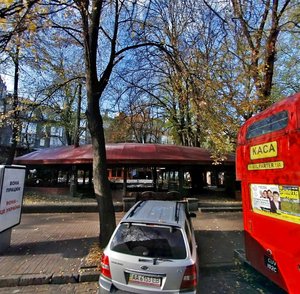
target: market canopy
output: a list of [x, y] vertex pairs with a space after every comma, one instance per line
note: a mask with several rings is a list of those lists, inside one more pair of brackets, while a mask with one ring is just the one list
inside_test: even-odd
[[[212, 164], [213, 160], [210, 152], [203, 148], [180, 146], [175, 145], [157, 144], [122, 143], [115, 144], [106, 144], [107, 160], [108, 165], [132, 165], [136, 164], [151, 165], [168, 165], [172, 164], [183, 165], [195, 165]], [[14, 164], [31, 165], [37, 165], [46, 164], [51, 165], [74, 164], [92, 164], [93, 158], [92, 145], [83, 145], [78, 147], [70, 146], [65, 146], [53, 148], [49, 148], [38, 150], [19, 157], [15, 157]], [[235, 161], [234, 155], [230, 155], [227, 160], [222, 161], [227, 165], [234, 165]]]

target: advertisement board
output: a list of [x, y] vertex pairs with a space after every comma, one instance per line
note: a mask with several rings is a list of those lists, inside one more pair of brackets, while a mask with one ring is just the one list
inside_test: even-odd
[[0, 233], [20, 223], [22, 203], [23, 199], [24, 185], [25, 175], [26, 171], [24, 166], [16, 166], [14, 165], [10, 166], [0, 165]]
[[250, 184], [252, 208], [254, 212], [266, 215], [272, 217], [300, 224], [300, 190], [299, 186], [291, 185]]

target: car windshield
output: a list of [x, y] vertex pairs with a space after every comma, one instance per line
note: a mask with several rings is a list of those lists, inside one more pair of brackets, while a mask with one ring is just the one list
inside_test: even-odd
[[182, 232], [177, 228], [139, 224], [132, 224], [125, 223], [121, 224], [114, 237], [111, 244], [111, 250], [126, 254], [145, 257], [175, 259], [182, 259], [186, 258], [186, 250]]

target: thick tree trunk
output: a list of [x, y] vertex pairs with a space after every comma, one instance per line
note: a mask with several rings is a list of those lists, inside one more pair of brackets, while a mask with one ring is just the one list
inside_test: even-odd
[[[104, 4], [104, 0], [97, 0], [89, 1], [77, 0], [76, 3], [80, 11], [82, 19], [86, 72], [87, 108], [86, 114], [88, 122], [88, 126], [91, 134], [93, 151], [93, 182], [95, 195], [98, 203], [100, 224], [100, 233], [99, 240], [102, 247], [106, 246], [116, 226], [115, 220], [115, 216], [110, 186], [107, 175], [106, 154], [104, 133], [102, 117], [100, 113], [99, 101], [101, 96], [107, 85], [114, 63], [115, 49], [114, 47], [115, 43], [112, 44], [112, 54], [109, 62], [101, 77], [100, 81], [98, 81], [97, 60], [100, 20], [102, 9]], [[116, 33], [113, 38], [118, 38]], [[116, 15], [116, 24], [118, 22]]]
[[115, 216], [113, 204], [111, 191], [109, 183], [107, 176], [106, 161], [106, 157], [104, 149], [105, 149], [105, 145], [99, 143], [98, 138], [92, 138], [93, 146], [93, 169], [94, 189], [99, 209], [100, 229], [100, 234], [99, 238], [101, 246], [106, 246], [116, 226], [115, 220]]
[[93, 152], [93, 178], [94, 190], [98, 205], [99, 210], [100, 228], [100, 233], [99, 240], [102, 247], [106, 246], [116, 226], [115, 220], [115, 216], [110, 185], [107, 175], [106, 153], [103, 123], [99, 107], [99, 99], [96, 98], [97, 93], [96, 89], [91, 90], [91, 84], [90, 86], [87, 80], [88, 104], [88, 108], [86, 113], [88, 121], [89, 129], [91, 133]]

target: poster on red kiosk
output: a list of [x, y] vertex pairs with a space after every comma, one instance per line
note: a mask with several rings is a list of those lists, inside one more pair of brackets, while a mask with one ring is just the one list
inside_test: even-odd
[[26, 170], [24, 166], [9, 165], [0, 165], [0, 233], [19, 224], [20, 222], [23, 197], [25, 176]]
[[251, 184], [251, 193], [252, 207], [254, 212], [275, 218], [295, 223], [300, 224], [300, 187], [295, 185], [255, 184]]

